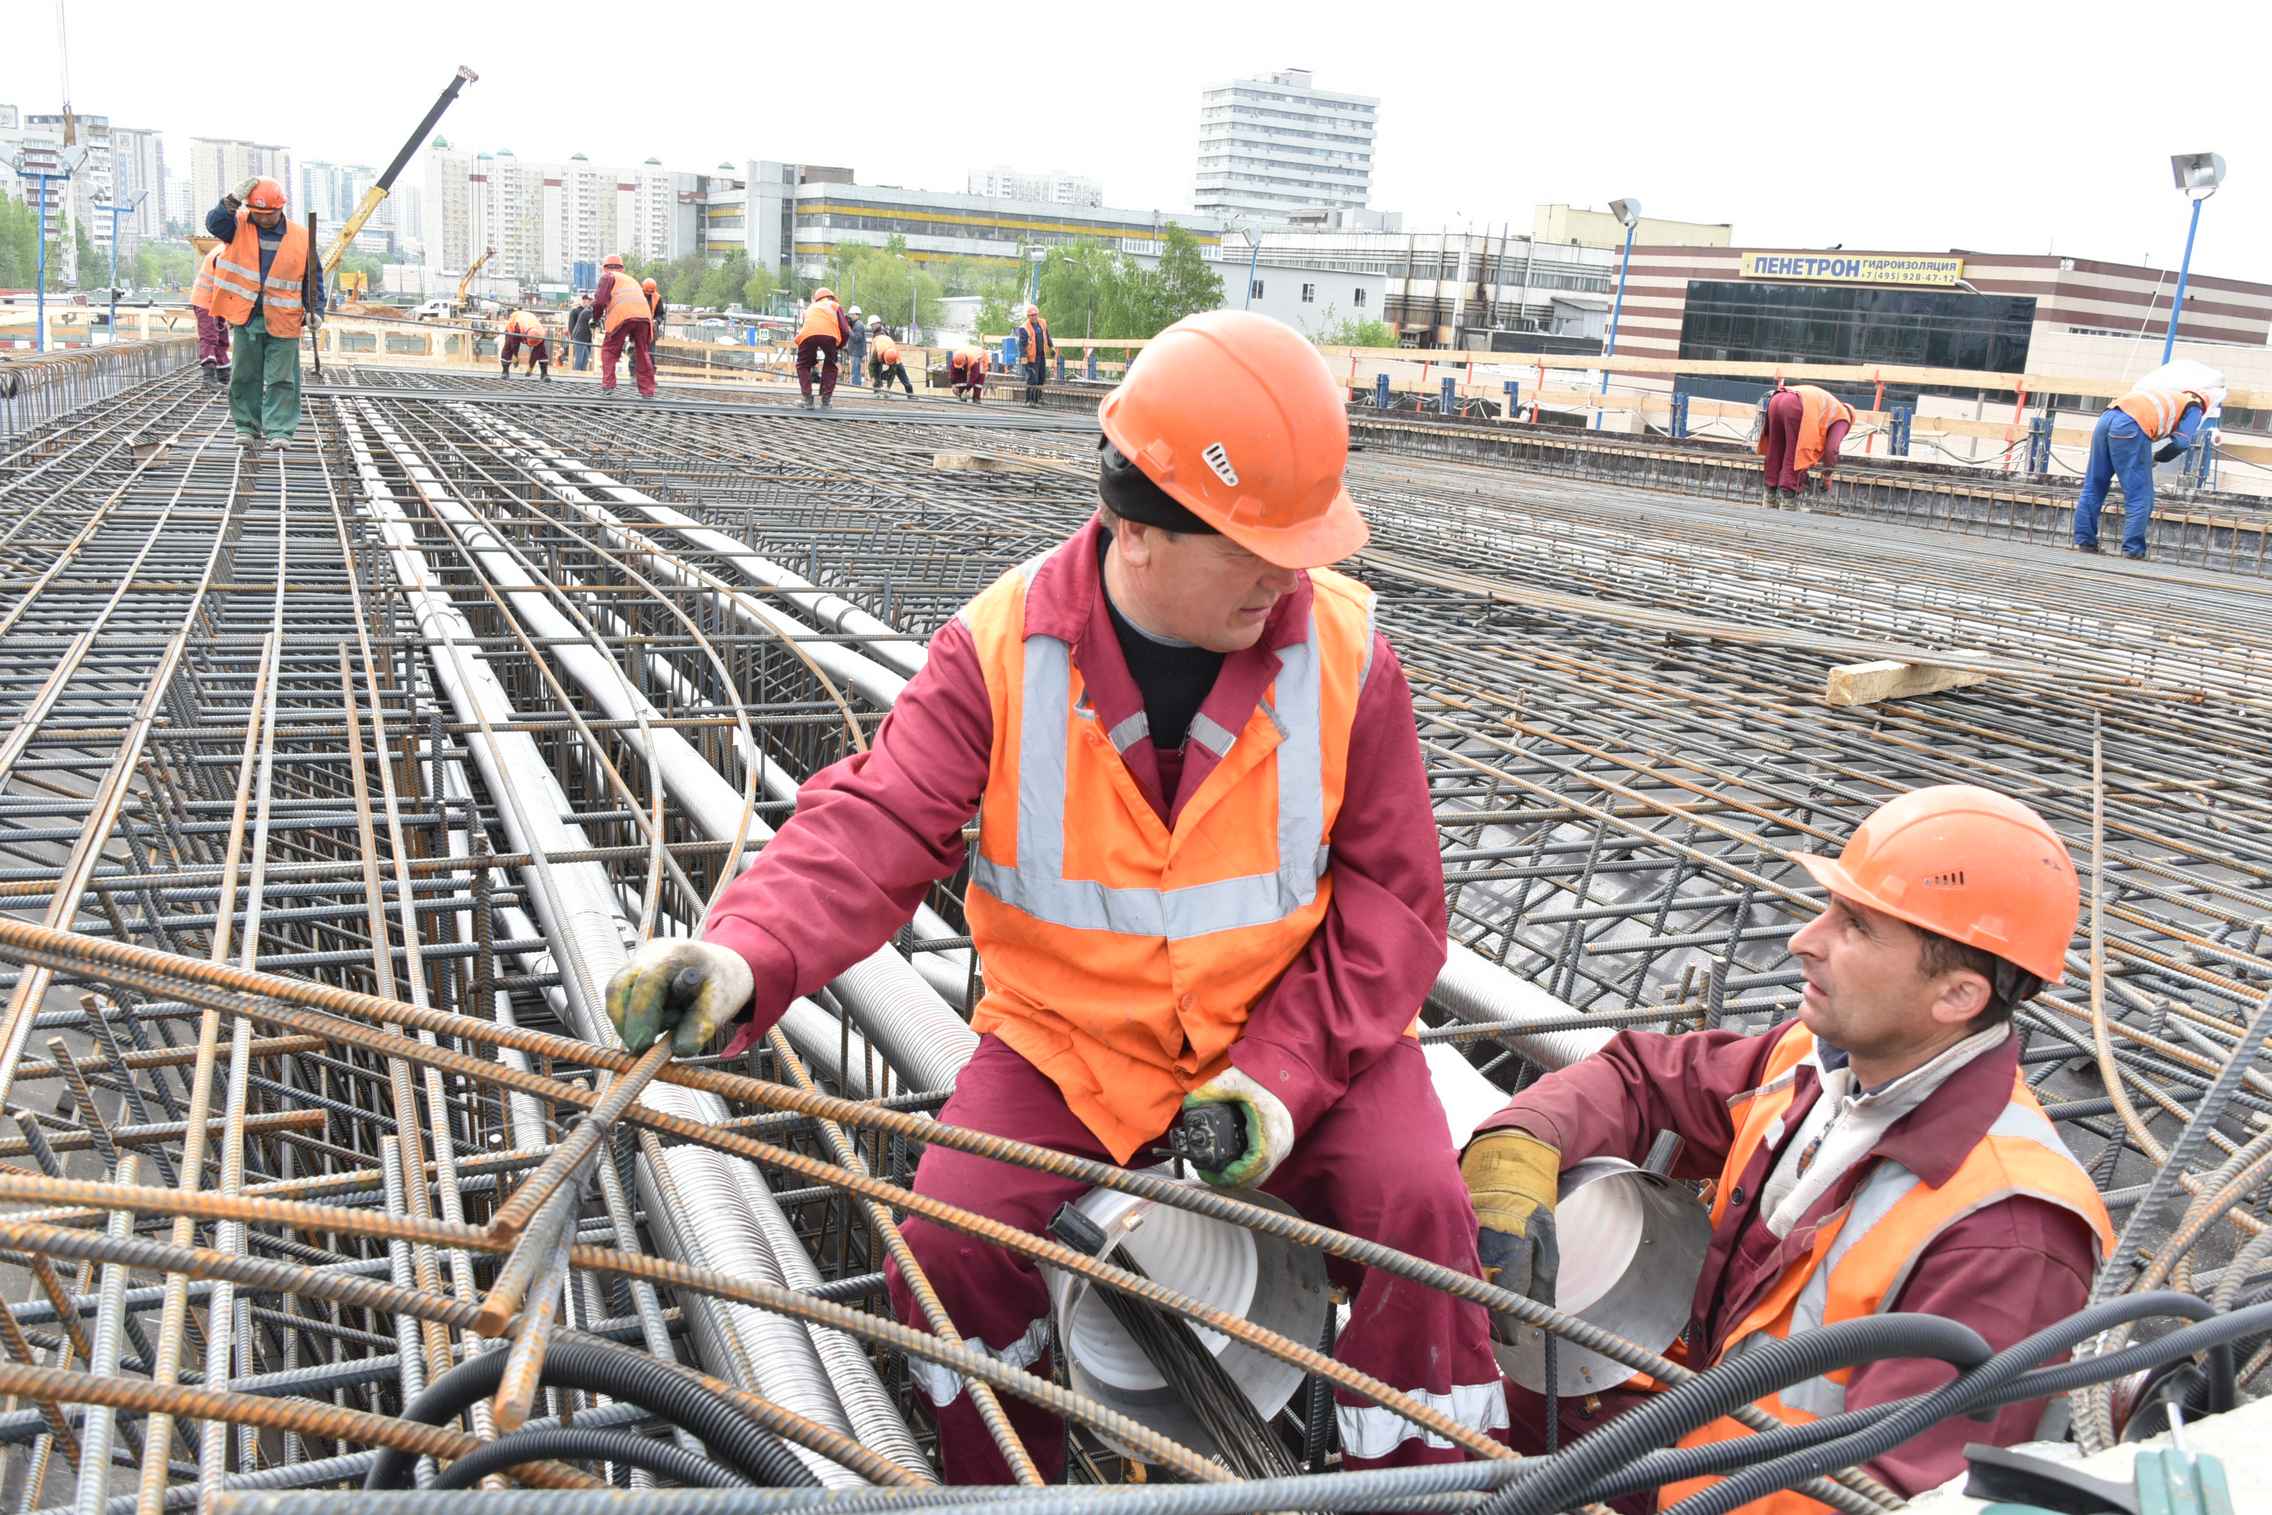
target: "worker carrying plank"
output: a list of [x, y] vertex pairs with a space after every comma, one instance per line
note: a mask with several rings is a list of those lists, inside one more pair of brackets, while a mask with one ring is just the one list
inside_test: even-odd
[[[807, 781], [794, 815], [711, 909], [700, 940], [648, 942], [610, 982], [607, 1011], [628, 1048], [668, 1035], [688, 1054], [737, 1021], [728, 1057], [893, 935], [934, 884], [965, 864], [964, 825], [979, 817], [966, 904], [986, 991], [971, 1020], [981, 1038], [939, 1120], [1099, 1160], [1130, 1163], [1194, 1114], [1235, 1111], [1243, 1137], [1200, 1177], [1275, 1194], [1311, 1219], [1474, 1275], [1475, 1222], [1420, 1044], [1408, 1032], [1446, 956], [1445, 877], [1408, 683], [1361, 583], [1327, 569], [1365, 545], [1369, 531], [1343, 481], [1349, 442], [1345, 399], [1320, 354], [1288, 325], [1227, 310], [1184, 318], [1151, 341], [1101, 407], [1100, 509], [1071, 539], [999, 579], [942, 628], [871, 747]], [[1485, 1311], [1439, 1290], [1365, 1271], [1336, 1355], [1497, 1440], [1508, 1417]], [[974, 1347], [1046, 1377], [1051, 1340], [1049, 1294], [1029, 1260], [915, 1216], [903, 1234], [949, 1313]], [[931, 1145], [917, 1167], [915, 1191], [1037, 1233], [1085, 1184]], [[1010, 1481], [959, 1376], [911, 1359], [910, 1372], [938, 1412], [943, 1472], [955, 1484]], [[1395, 1413], [1342, 1393], [1337, 1418], [1347, 1468], [1459, 1460]], [[1064, 1471], [1063, 1427], [1027, 1401], [1004, 1400], [1045, 1479]], [[900, 1318], [923, 1322], [906, 1279], [890, 1272]]]
[[[1900, 795], [1866, 818], [1837, 857], [1803, 853], [1798, 860], [1829, 895], [1826, 908], [1788, 944], [1806, 982], [1796, 1018], [1767, 1031], [1622, 1032], [1597, 1054], [1543, 1077], [1484, 1122], [1462, 1159], [1481, 1225], [1481, 1258], [1501, 1285], [1551, 1304], [1557, 1256], [1555, 1213], [1559, 1173], [1594, 1155], [1640, 1161], [1660, 1130], [1686, 1139], [1673, 1176], [1710, 1181], [1711, 1243], [1694, 1290], [1684, 1360], [1698, 1371], [1752, 1346], [1828, 1324], [1893, 1311], [1943, 1316], [1970, 1326], [1998, 1351], [2081, 1308], [2113, 1233], [2095, 1183], [2068, 1152], [2021, 1074], [2014, 1008], [2059, 978], [2078, 915], [2077, 873], [2062, 839], [2027, 805], [1980, 787], [1943, 784]], [[1931, 1391], [1950, 1376], [1942, 1362], [1891, 1357], [1804, 1381], [1758, 1402], [1778, 1419], [1794, 1425]], [[1967, 1441], [2013, 1444], [2033, 1435], [2041, 1403], [2006, 1406], [1987, 1424], [1959, 1416], [1866, 1464], [1868, 1473], [1907, 1496], [1962, 1472]], [[1648, 1397], [1631, 1385], [1562, 1401], [1560, 1435], [1567, 1441]], [[1544, 1399], [1513, 1389], [1517, 1449], [1544, 1450]], [[1746, 1515], [1812, 1515], [1824, 1506], [1789, 1491], [1741, 1506]], [[1722, 1418], [1683, 1439], [1691, 1447], [1751, 1433]], [[1668, 1508], [1703, 1484], [1669, 1486], [1658, 1498]]]
[[313, 263], [308, 228], [293, 224], [285, 217], [286, 197], [283, 186], [273, 178], [255, 177], [242, 181], [207, 213], [206, 231], [222, 243], [213, 264], [212, 314], [231, 329], [230, 409], [239, 447], [284, 450], [295, 436], [301, 413], [299, 339], [309, 319], [319, 319], [325, 297], [321, 263]]
[[819, 386], [819, 406], [829, 408], [839, 375], [839, 356], [850, 336], [852, 327], [833, 291], [824, 287], [816, 289], [801, 322], [796, 343], [796, 372], [804, 409], [813, 409], [816, 372]]
[[652, 399], [656, 394], [653, 309], [640, 283], [627, 274], [622, 254], [610, 254], [602, 261], [602, 275], [594, 294], [593, 313], [604, 333], [601, 351], [601, 391], [611, 395], [616, 389], [616, 366], [628, 346], [632, 374], [641, 397]]
[[1855, 419], [1854, 410], [1825, 389], [1809, 384], [1775, 390], [1765, 402], [1765, 424], [1756, 446], [1764, 458], [1763, 502], [1770, 508], [1805, 508], [1797, 503], [1809, 484], [1809, 473], [1819, 465], [1821, 485], [1826, 489], [1843, 441]]
[[2100, 416], [2094, 428], [2084, 480], [2073, 523], [2073, 541], [2079, 551], [2098, 553], [2100, 516], [2111, 485], [2118, 477], [2124, 502], [2123, 556], [2138, 561], [2148, 557], [2147, 535], [2154, 499], [2154, 464], [2173, 460], [2192, 445], [2209, 416], [2220, 408], [2225, 394], [2221, 373], [2183, 359], [2149, 375], [2136, 388], [2121, 396]]
[[540, 370], [542, 379], [549, 383], [549, 352], [548, 333], [541, 319], [531, 311], [516, 309], [506, 319], [500, 355], [502, 377], [510, 377], [515, 357], [525, 344], [527, 351], [524, 372]]
[[1048, 359], [1056, 354], [1056, 348], [1038, 305], [1029, 303], [1024, 309], [1024, 320], [1018, 328], [1020, 360], [1024, 372], [1026, 404], [1038, 408], [1046, 381]]

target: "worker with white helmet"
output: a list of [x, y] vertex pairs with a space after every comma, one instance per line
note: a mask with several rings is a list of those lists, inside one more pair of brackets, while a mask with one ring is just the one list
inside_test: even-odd
[[2169, 364], [2114, 401], [2096, 422], [2073, 524], [2073, 539], [2078, 551], [2099, 552], [2099, 519], [2111, 485], [2119, 477], [2124, 501], [2123, 556], [2140, 561], [2148, 556], [2147, 535], [2155, 493], [2154, 464], [2173, 460], [2192, 445], [2211, 414], [2220, 409], [2225, 392], [2221, 375], [2197, 363]]
[[[1797, 858], [1825, 895], [1824, 909], [1788, 942], [1806, 984], [1794, 1019], [1766, 1031], [1621, 1032], [1601, 1052], [1542, 1077], [1482, 1125], [1463, 1156], [1489, 1277], [1513, 1291], [1555, 1303], [1557, 1262], [1583, 1245], [1556, 1232], [1560, 1174], [1600, 1155], [1640, 1162], [1662, 1131], [1685, 1139], [1672, 1176], [1710, 1181], [1710, 1244], [1699, 1279], [1666, 1278], [1689, 1309], [1684, 1361], [1695, 1370], [1816, 1327], [1893, 1311], [1941, 1316], [1970, 1326], [1998, 1351], [2081, 1308], [2113, 1235], [2097, 1185], [2069, 1153], [2022, 1075], [2014, 1008], [2060, 978], [2078, 917], [2078, 877], [2063, 839], [2028, 805], [1976, 785], [1936, 785], [1898, 796], [1865, 818], [1836, 857], [1806, 852]], [[1761, 1409], [1792, 1425], [1919, 1395], [1946, 1383], [1950, 1370], [1936, 1359], [1894, 1355], [1801, 1381], [1757, 1401]], [[2013, 1444], [2034, 1434], [2041, 1402], [1941, 1423], [1865, 1465], [1873, 1476], [1905, 1496], [1939, 1485], [1963, 1470], [1967, 1441]], [[1560, 1401], [1565, 1441], [1647, 1400], [1650, 1391], [1633, 1385]], [[1544, 1399], [1522, 1390], [1513, 1396], [1517, 1446], [1545, 1449]], [[1789, 1491], [1742, 1504], [1743, 1515], [1820, 1515], [1817, 1501]], [[1687, 1432], [1684, 1447], [1750, 1434], [1724, 1418]], [[1671, 1484], [1658, 1501], [1669, 1508], [1703, 1485]], [[1537, 1508], [1576, 1508], [1541, 1488]]]
[[[1185, 1112], [1236, 1111], [1242, 1138], [1200, 1175], [1210, 1184], [1261, 1188], [1315, 1220], [1473, 1274], [1475, 1224], [1426, 1060], [1408, 1029], [1447, 955], [1444, 871], [1408, 684], [1362, 584], [1327, 568], [1363, 547], [1369, 531], [1344, 483], [1349, 437], [1345, 395], [1315, 348], [1294, 329], [1257, 314], [1224, 310], [1185, 318], [1152, 340], [1100, 408], [1099, 512], [1067, 541], [1002, 577], [944, 626], [868, 750], [808, 780], [794, 815], [710, 911], [701, 940], [646, 943], [608, 986], [608, 1013], [631, 1050], [668, 1035], [688, 1055], [738, 1020], [729, 1057], [894, 933], [937, 881], [962, 869], [974, 814], [966, 914], [987, 990], [971, 1021], [981, 1038], [939, 1120], [1114, 1163], [1137, 1161]], [[1478, 1436], [1504, 1438], [1508, 1411], [1484, 1310], [1448, 1293], [1364, 1271], [1335, 1351], [1342, 1362], [1426, 1401]], [[1048, 1288], [1029, 1260], [917, 1216], [903, 1236], [972, 1347], [1047, 1378], [1051, 1348]], [[1037, 1232], [1083, 1183], [931, 1145], [914, 1178], [916, 1192]], [[954, 1484], [1011, 1481], [961, 1376], [911, 1358], [914, 1380], [937, 1412], [943, 1470]], [[1359, 1394], [1336, 1395], [1344, 1468], [1434, 1462], [1464, 1455]], [[1024, 1399], [1003, 1402], [1045, 1480], [1064, 1473], [1063, 1427]], [[888, 1270], [901, 1319], [923, 1321], [907, 1278]]]
[[849, 331], [847, 336], [848, 376], [851, 383], [857, 386], [864, 384], [863, 369], [866, 363], [869, 335], [861, 307], [855, 305], [846, 310]]
[[1026, 382], [1026, 403], [1030, 406], [1039, 407], [1047, 375], [1046, 363], [1057, 351], [1038, 305], [1029, 303], [1024, 308], [1023, 320], [1018, 329], [1020, 359]]
[[284, 188], [275, 178], [255, 177], [244, 180], [209, 212], [205, 229], [223, 244], [213, 262], [211, 315], [232, 329], [230, 408], [239, 447], [283, 450], [294, 437], [301, 414], [298, 340], [308, 320], [320, 320], [324, 299], [323, 273], [306, 228], [288, 221]]

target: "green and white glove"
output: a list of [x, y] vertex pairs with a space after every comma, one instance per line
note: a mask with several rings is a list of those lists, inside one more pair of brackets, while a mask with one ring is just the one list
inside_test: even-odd
[[1236, 1104], [1243, 1108], [1247, 1141], [1245, 1152], [1220, 1172], [1195, 1168], [1204, 1182], [1217, 1187], [1251, 1187], [1261, 1185], [1290, 1152], [1294, 1142], [1293, 1118], [1285, 1105], [1273, 1093], [1233, 1065], [1204, 1085], [1188, 1093], [1182, 1102], [1185, 1109], [1208, 1104]]
[[642, 1053], [660, 1037], [669, 1035], [676, 1056], [695, 1056], [750, 1003], [755, 985], [746, 960], [727, 948], [695, 940], [655, 938], [639, 947], [610, 980], [606, 995], [607, 1014], [627, 1050]]

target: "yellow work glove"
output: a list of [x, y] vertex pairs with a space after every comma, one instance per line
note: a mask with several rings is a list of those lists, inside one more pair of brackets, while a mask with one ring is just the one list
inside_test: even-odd
[[727, 948], [694, 940], [655, 939], [640, 946], [608, 982], [605, 1010], [628, 1051], [642, 1053], [662, 1035], [670, 1035], [675, 1055], [692, 1056], [701, 1052], [720, 1028], [731, 1022], [751, 1000], [755, 982], [745, 959]]
[[[1522, 1129], [1502, 1128], [1484, 1132], [1470, 1142], [1461, 1160], [1461, 1173], [1469, 1191], [1479, 1225], [1478, 1250], [1486, 1281], [1549, 1306], [1554, 1305], [1559, 1258], [1555, 1219], [1561, 1161], [1558, 1149]], [[1504, 1340], [1511, 1340], [1512, 1318], [1494, 1317], [1494, 1331]]]
[[1181, 1104], [1184, 1109], [1215, 1103], [1239, 1105], [1244, 1114], [1246, 1150], [1220, 1172], [1192, 1166], [1207, 1184], [1220, 1187], [1260, 1186], [1289, 1153], [1294, 1142], [1292, 1115], [1280, 1099], [1234, 1065], [1204, 1085], [1188, 1093]]

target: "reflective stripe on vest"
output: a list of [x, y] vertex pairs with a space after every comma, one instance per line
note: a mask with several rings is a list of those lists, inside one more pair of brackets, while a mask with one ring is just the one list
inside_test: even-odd
[[1220, 1071], [1252, 1005], [1300, 954], [1330, 905], [1329, 840], [1346, 784], [1349, 739], [1372, 636], [1370, 592], [1330, 571], [1313, 571], [1310, 619], [1302, 641], [1276, 650], [1276, 678], [1236, 734], [1209, 719], [1194, 726], [1189, 740], [1221, 756], [1168, 825], [1141, 792], [1120, 755], [1150, 735], [1140, 714], [1104, 729], [1067, 642], [1027, 630], [1026, 594], [1041, 562], [1011, 573], [959, 612], [972, 637], [995, 716], [991, 763], [971, 859], [967, 913], [988, 986], [972, 1025], [995, 1034], [1057, 1085], [1068, 1106], [1120, 1162], [1164, 1131], [1184, 1093]]
[[205, 254], [199, 265], [191, 291], [190, 302], [193, 307], [210, 313], [217, 289], [214, 271], [221, 249], [217, 246]]
[[[1378, 1405], [1335, 1404], [1335, 1412], [1343, 1455], [1371, 1459], [1387, 1458], [1405, 1441], [1417, 1437], [1429, 1448], [1449, 1451], [1454, 1443], [1411, 1422], [1394, 1411]], [[1463, 1427], [1486, 1433], [1507, 1429], [1510, 1423], [1503, 1379], [1484, 1383], [1453, 1386], [1442, 1394], [1422, 1388], [1403, 1391]]]
[[265, 277], [260, 273], [260, 231], [247, 212], [240, 211], [236, 236], [229, 244], [214, 251], [212, 314], [234, 326], [247, 324], [257, 303], [271, 335], [297, 337], [303, 326], [302, 278], [307, 266], [310, 244], [304, 227], [281, 221], [282, 236]]
[[2152, 389], [2136, 389], [2124, 395], [2108, 408], [2126, 413], [2150, 440], [2158, 442], [2173, 434], [2188, 408], [2199, 403], [2207, 411], [2206, 399], [2193, 391], [2171, 391]]

